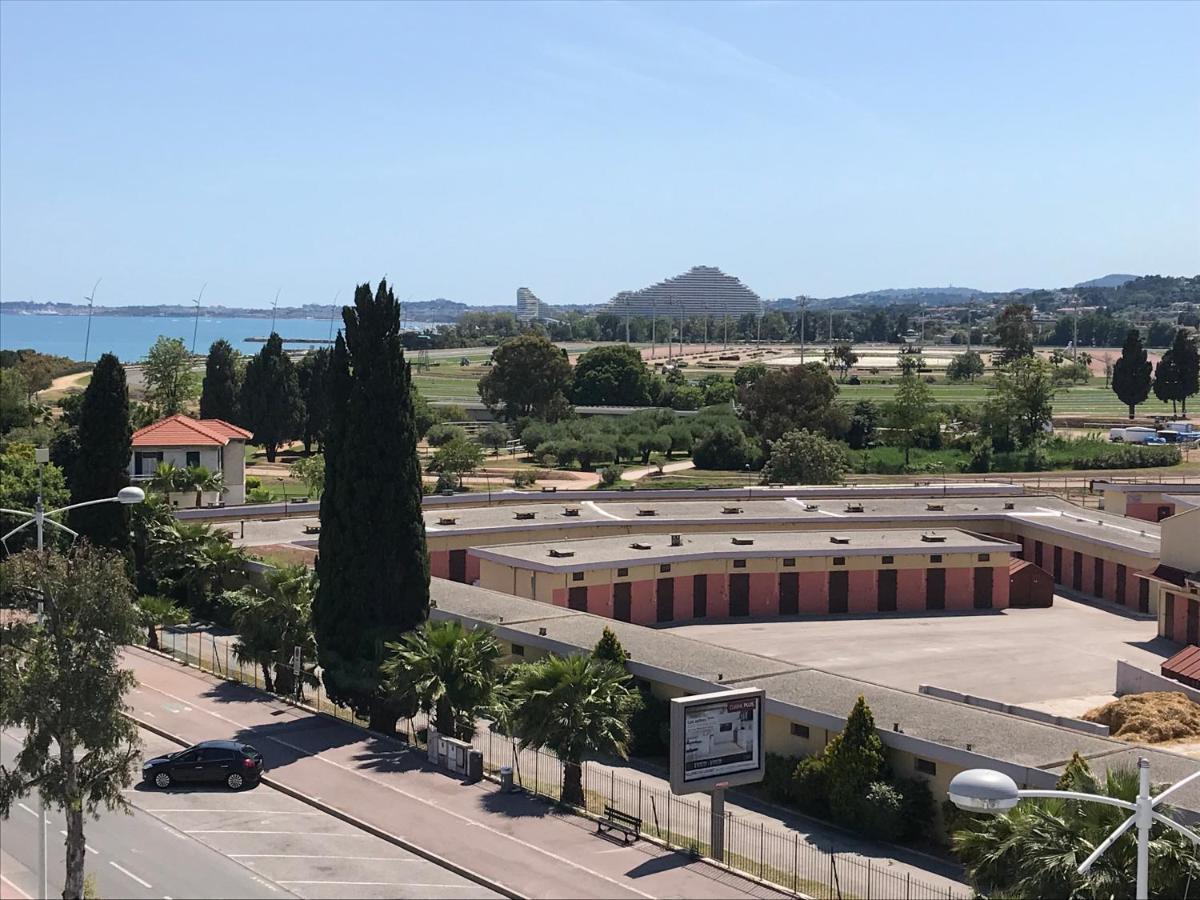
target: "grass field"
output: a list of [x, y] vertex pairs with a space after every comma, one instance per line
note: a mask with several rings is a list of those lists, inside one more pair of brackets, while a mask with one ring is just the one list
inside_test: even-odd
[[[1058, 388], [1054, 404], [1054, 414], [1060, 416], [1093, 416], [1107, 419], [1127, 415], [1127, 409], [1100, 378], [1089, 384]], [[478, 399], [477, 385], [479, 374], [473, 367], [463, 367], [461, 374], [453, 373], [453, 369], [441, 367], [446, 371], [433, 374], [414, 374], [413, 379], [423, 396], [430, 400], [472, 401]], [[951, 383], [940, 381], [929, 386], [936, 402], [946, 405], [979, 403], [986, 399], [989, 390], [986, 382], [966, 383]], [[896, 386], [893, 378], [891, 383], [872, 381], [857, 385], [839, 384], [839, 401], [849, 404], [866, 399], [882, 404], [892, 400]], [[1152, 397], [1138, 407], [1139, 415], [1170, 415], [1171, 407]]]

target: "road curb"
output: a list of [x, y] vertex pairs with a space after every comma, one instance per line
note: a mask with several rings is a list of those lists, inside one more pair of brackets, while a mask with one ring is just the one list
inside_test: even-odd
[[[315, 798], [280, 783], [271, 777], [263, 776], [261, 783], [290, 797], [342, 821], [356, 828], [412, 853], [452, 872], [470, 881], [513, 900], [529, 900], [525, 896], [502, 884], [477, 873], [472, 870], [416, 845], [398, 836], [370, 824]], [[158, 726], [144, 721], [126, 711], [125, 716], [143, 729], [185, 747], [191, 745], [186, 741]]]

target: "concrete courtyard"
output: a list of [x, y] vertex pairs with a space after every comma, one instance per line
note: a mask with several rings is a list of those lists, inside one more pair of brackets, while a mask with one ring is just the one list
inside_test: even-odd
[[926, 684], [1075, 716], [1113, 696], [1117, 658], [1154, 671], [1178, 646], [1156, 637], [1156, 622], [1058, 596], [1050, 609], [1010, 609], [996, 612], [874, 616], [792, 617], [674, 626], [673, 630], [694, 639], [907, 690]]

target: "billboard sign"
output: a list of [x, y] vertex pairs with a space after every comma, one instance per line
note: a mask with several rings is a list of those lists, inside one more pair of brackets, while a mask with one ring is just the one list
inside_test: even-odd
[[764, 746], [764, 690], [751, 688], [671, 699], [671, 727], [670, 778], [672, 791], [677, 794], [706, 791], [716, 788], [754, 783], [762, 780], [765, 761]]

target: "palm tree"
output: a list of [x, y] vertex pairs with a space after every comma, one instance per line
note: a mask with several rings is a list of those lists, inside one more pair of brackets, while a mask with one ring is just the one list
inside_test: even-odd
[[182, 480], [186, 483], [187, 489], [195, 492], [195, 506], [198, 508], [202, 506], [202, 495], [206, 492], [215, 492], [219, 494], [224, 492], [223, 474], [219, 472], [212, 472], [202, 465], [187, 467]]
[[553, 656], [514, 667], [505, 689], [513, 727], [520, 738], [520, 747], [549, 748], [564, 763], [561, 802], [583, 807], [582, 762], [587, 754], [613, 754], [625, 759], [631, 735], [630, 719], [641, 703], [638, 693], [630, 688], [631, 676], [616, 664], [587, 655], [561, 657]]
[[[312, 572], [300, 564], [278, 568], [267, 572], [263, 588], [248, 586], [225, 597], [234, 604], [233, 623], [239, 637], [233, 648], [238, 659], [262, 666], [267, 690], [287, 695], [295, 695], [297, 686], [291, 662], [294, 649], [299, 646], [302, 659], [315, 659], [316, 645], [311, 623], [311, 612], [314, 589]], [[316, 685], [316, 680], [310, 671], [302, 669], [300, 682]]]
[[229, 536], [204, 523], [174, 520], [154, 530], [149, 536], [149, 545], [147, 549], [148, 565], [158, 582], [168, 590], [182, 594], [194, 611], [233, 577], [241, 574], [246, 561], [246, 555], [242, 549], [234, 546]]
[[[1128, 815], [1128, 811], [1102, 804], [1051, 799], [1026, 800], [1004, 815], [972, 817], [953, 836], [954, 847], [977, 891], [1016, 897], [1133, 898], [1136, 878], [1136, 835], [1131, 831], [1125, 834], [1100, 857], [1086, 876], [1078, 874], [1077, 868]], [[1187, 885], [1200, 883], [1200, 855], [1183, 836], [1158, 825], [1150, 840], [1150, 896], [1155, 897], [1185, 897]], [[1108, 796], [1133, 802], [1138, 794], [1138, 773], [1134, 768], [1109, 769], [1101, 780], [1092, 775], [1085, 761], [1076, 756], [1061, 779], [1058, 788]]]
[[159, 462], [150, 481], [151, 489], [167, 497], [172, 493], [178, 493], [189, 489], [188, 471], [180, 468], [171, 462]]
[[160, 649], [158, 630], [159, 626], [179, 624], [188, 620], [188, 613], [168, 598], [150, 595], [139, 596], [136, 604], [137, 612], [141, 625], [147, 629], [147, 646], [154, 651]]
[[490, 706], [496, 679], [496, 664], [501, 649], [489, 630], [481, 629], [466, 630], [459, 621], [426, 622], [420, 628], [406, 633], [400, 642], [390, 642], [385, 645], [391, 656], [380, 666], [388, 688], [396, 699], [413, 701], [427, 712], [432, 708], [435, 712], [435, 727], [440, 734], [468, 739], [474, 734], [476, 715]]

